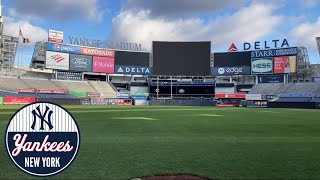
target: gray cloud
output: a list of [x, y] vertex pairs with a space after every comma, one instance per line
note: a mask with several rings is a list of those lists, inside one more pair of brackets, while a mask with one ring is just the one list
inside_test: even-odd
[[103, 11], [100, 11], [97, 7], [97, 0], [21, 0], [12, 0], [13, 6], [11, 10], [10, 9], [10, 14], [17, 17], [28, 18], [39, 18], [61, 20], [68, 20], [81, 17], [84, 17], [91, 20], [101, 20], [103, 17]]
[[150, 10], [152, 16], [164, 16], [168, 17], [177, 16], [185, 16], [198, 14], [215, 13], [220, 12], [228, 8], [232, 8], [239, 7], [249, 0], [128, 0], [125, 6], [124, 5], [124, 10]]

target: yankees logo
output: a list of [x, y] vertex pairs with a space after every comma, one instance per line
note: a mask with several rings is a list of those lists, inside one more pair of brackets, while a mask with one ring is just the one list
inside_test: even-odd
[[11, 119], [7, 127], [6, 134], [6, 145], [7, 151], [11, 159], [18, 168], [29, 174], [42, 177], [54, 175], [62, 171], [69, 166], [76, 156], [79, 150], [80, 138], [79, 129], [76, 122], [70, 113], [62, 107], [55, 104], [43, 102], [39, 102], [27, 105], [17, 111], [15, 115]]

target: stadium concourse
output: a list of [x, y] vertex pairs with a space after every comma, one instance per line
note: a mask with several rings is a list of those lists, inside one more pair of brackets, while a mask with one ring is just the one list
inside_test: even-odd
[[36, 42], [32, 59], [29, 67], [0, 67], [0, 103], [6, 105], [25, 104], [37, 101], [48, 101], [66, 105], [156, 105], [193, 106], [212, 106], [266, 108], [307, 108], [311, 109], [320, 108], [320, 69], [318, 64], [310, 64], [306, 48], [302, 47], [288, 47], [277, 49], [269, 49], [248, 51], [211, 53], [211, 41], [195, 42], [168, 42], [154, 41], [152, 45], [152, 52], [132, 51], [117, 50], [49, 42]]

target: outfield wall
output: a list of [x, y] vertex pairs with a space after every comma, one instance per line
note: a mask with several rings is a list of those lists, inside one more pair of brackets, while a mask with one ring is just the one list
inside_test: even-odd
[[45, 98], [38, 98], [38, 102], [50, 102], [55, 103], [61, 105], [80, 105], [80, 99], [61, 99]]
[[150, 100], [150, 105], [155, 106], [215, 106], [215, 102], [211, 100], [172, 100], [170, 99], [166, 100], [162, 100], [156, 99], [158, 100]]
[[269, 108], [289, 108], [306, 109], [315, 109], [316, 107], [316, 103], [312, 102], [269, 102]]

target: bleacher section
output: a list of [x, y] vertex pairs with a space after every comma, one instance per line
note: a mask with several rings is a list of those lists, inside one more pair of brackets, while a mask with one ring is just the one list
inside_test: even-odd
[[249, 93], [250, 94], [281, 94], [285, 90], [291, 86], [291, 84], [284, 84], [276, 83], [272, 84], [267, 83], [265, 84], [258, 84], [254, 85]]
[[273, 94], [292, 93], [310, 93], [314, 94], [315, 93], [320, 92], [320, 84], [318, 83], [295, 83], [291, 84], [273, 83], [267, 83], [265, 84], [258, 84], [254, 85], [249, 94]]
[[293, 83], [295, 84], [291, 84], [291, 86], [285, 91], [283, 92], [286, 93], [313, 93], [311, 94], [316, 93], [320, 91], [320, 84], [316, 83]]
[[44, 79], [20, 79], [23, 81], [30, 87], [37, 89], [49, 89], [54, 90], [65, 89], [61, 87], [52, 82], [52, 81]]
[[111, 86], [111, 85], [106, 82], [100, 81], [89, 81], [89, 84], [98, 92], [100, 92], [100, 96], [103, 98], [116, 98], [116, 93], [117, 93]]
[[88, 82], [84, 81], [62, 81], [62, 80], [60, 81], [56, 80], [58, 81], [53, 80], [52, 82], [58, 86], [62, 88], [59, 89], [65, 89], [69, 91], [79, 91], [92, 92], [96, 92], [96, 90], [92, 87], [90, 86]]
[[31, 88], [31, 86], [30, 86], [23, 81], [19, 78], [14, 78], [0, 77], [0, 90], [11, 91], [15, 92], [19, 88]]

